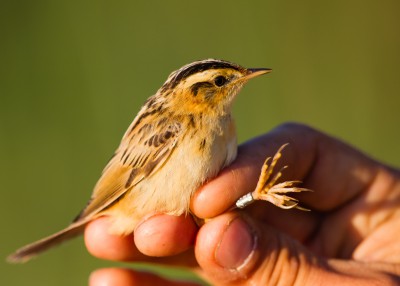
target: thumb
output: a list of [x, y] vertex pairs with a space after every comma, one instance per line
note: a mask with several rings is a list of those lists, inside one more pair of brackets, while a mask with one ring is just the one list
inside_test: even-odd
[[199, 231], [195, 248], [195, 252], [197, 260], [204, 272], [205, 278], [212, 282], [212, 285], [320, 285], [321, 281], [326, 285], [332, 285], [340, 279], [343, 283], [343, 278], [338, 277], [337, 271], [332, 271], [325, 260], [314, 255], [297, 241], [262, 223], [258, 222], [242, 213], [230, 212], [217, 217], [206, 223]]

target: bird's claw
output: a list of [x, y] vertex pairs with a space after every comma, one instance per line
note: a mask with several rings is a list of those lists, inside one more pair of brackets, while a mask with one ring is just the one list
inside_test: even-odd
[[273, 175], [275, 166], [282, 155], [281, 152], [287, 145], [287, 143], [279, 148], [273, 158], [269, 157], [264, 162], [256, 189], [252, 192], [247, 194], [239, 199], [236, 203], [237, 208], [243, 208], [257, 200], [262, 200], [267, 201], [283, 209], [289, 209], [296, 208], [301, 210], [308, 211], [308, 209], [299, 206], [299, 201], [292, 197], [285, 195], [288, 193], [298, 193], [311, 190], [304, 188], [296, 187], [301, 181], [288, 181], [277, 183], [278, 179], [282, 176], [282, 171], [288, 167], [286, 165]]

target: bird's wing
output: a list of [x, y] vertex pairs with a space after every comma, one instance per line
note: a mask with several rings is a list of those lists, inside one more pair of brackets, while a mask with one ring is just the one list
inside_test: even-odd
[[125, 193], [145, 178], [152, 175], [161, 167], [162, 167], [172, 153], [180, 136], [183, 136], [182, 128], [180, 123], [162, 118], [155, 120], [143, 115], [147, 114], [142, 112], [142, 116], [138, 115], [124, 136], [119, 147], [112, 158], [103, 171], [102, 175], [96, 185], [93, 192], [91, 199], [86, 207], [77, 217], [74, 222], [84, 219], [90, 218], [111, 205], [124, 195]]

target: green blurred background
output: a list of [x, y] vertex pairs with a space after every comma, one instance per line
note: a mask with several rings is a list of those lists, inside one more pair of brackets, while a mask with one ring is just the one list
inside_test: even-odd
[[[285, 121], [304, 122], [336, 136], [360, 148], [374, 157], [396, 166], [400, 166], [400, 93], [400, 4], [398, 0], [360, 1], [243, 1], [239, 3], [214, 1], [149, 1], [142, 3], [131, 1], [71, 1], [1, 1], [0, 9], [0, 173], [2, 204], [0, 211], [2, 229], [0, 255], [1, 260], [17, 247], [64, 227], [84, 205], [102, 169], [118, 144], [123, 133], [146, 98], [157, 90], [171, 71], [191, 61], [211, 57], [225, 59], [250, 67], [272, 67], [274, 72], [264, 78], [255, 80], [245, 87], [237, 101], [235, 109], [240, 142], [265, 132]], [[0, 285], [85, 285], [90, 272], [98, 267], [115, 265], [92, 258], [86, 251], [80, 238], [23, 266], [0, 263]]]

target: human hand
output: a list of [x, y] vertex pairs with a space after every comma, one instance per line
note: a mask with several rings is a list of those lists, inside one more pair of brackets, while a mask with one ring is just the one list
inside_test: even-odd
[[[337, 284], [366, 285], [397, 285], [400, 281], [400, 250], [398, 240], [400, 233], [400, 172], [376, 162], [341, 142], [302, 125], [286, 124], [265, 135], [246, 143], [239, 148], [239, 156], [235, 162], [197, 192], [192, 201], [192, 212], [201, 218], [214, 217], [198, 230], [191, 217], [175, 217], [164, 215], [156, 215], [146, 219], [136, 228], [134, 236], [122, 237], [111, 236], [107, 232], [107, 218], [102, 218], [91, 223], [86, 229], [85, 238], [88, 249], [92, 254], [101, 258], [124, 261], [148, 261], [172, 265], [182, 265], [193, 269], [213, 285], [333, 285]], [[242, 211], [226, 212], [239, 197], [253, 190], [257, 181], [262, 163], [266, 156], [271, 156], [283, 143], [291, 143], [284, 151], [281, 163], [290, 166], [285, 172], [285, 178], [304, 181], [303, 186], [312, 189], [313, 193], [299, 194], [300, 203], [313, 211], [282, 210], [262, 202], [257, 202]], [[92, 273], [90, 285], [195, 285], [191, 283], [169, 281], [152, 274], [123, 269], [102, 269]]]

